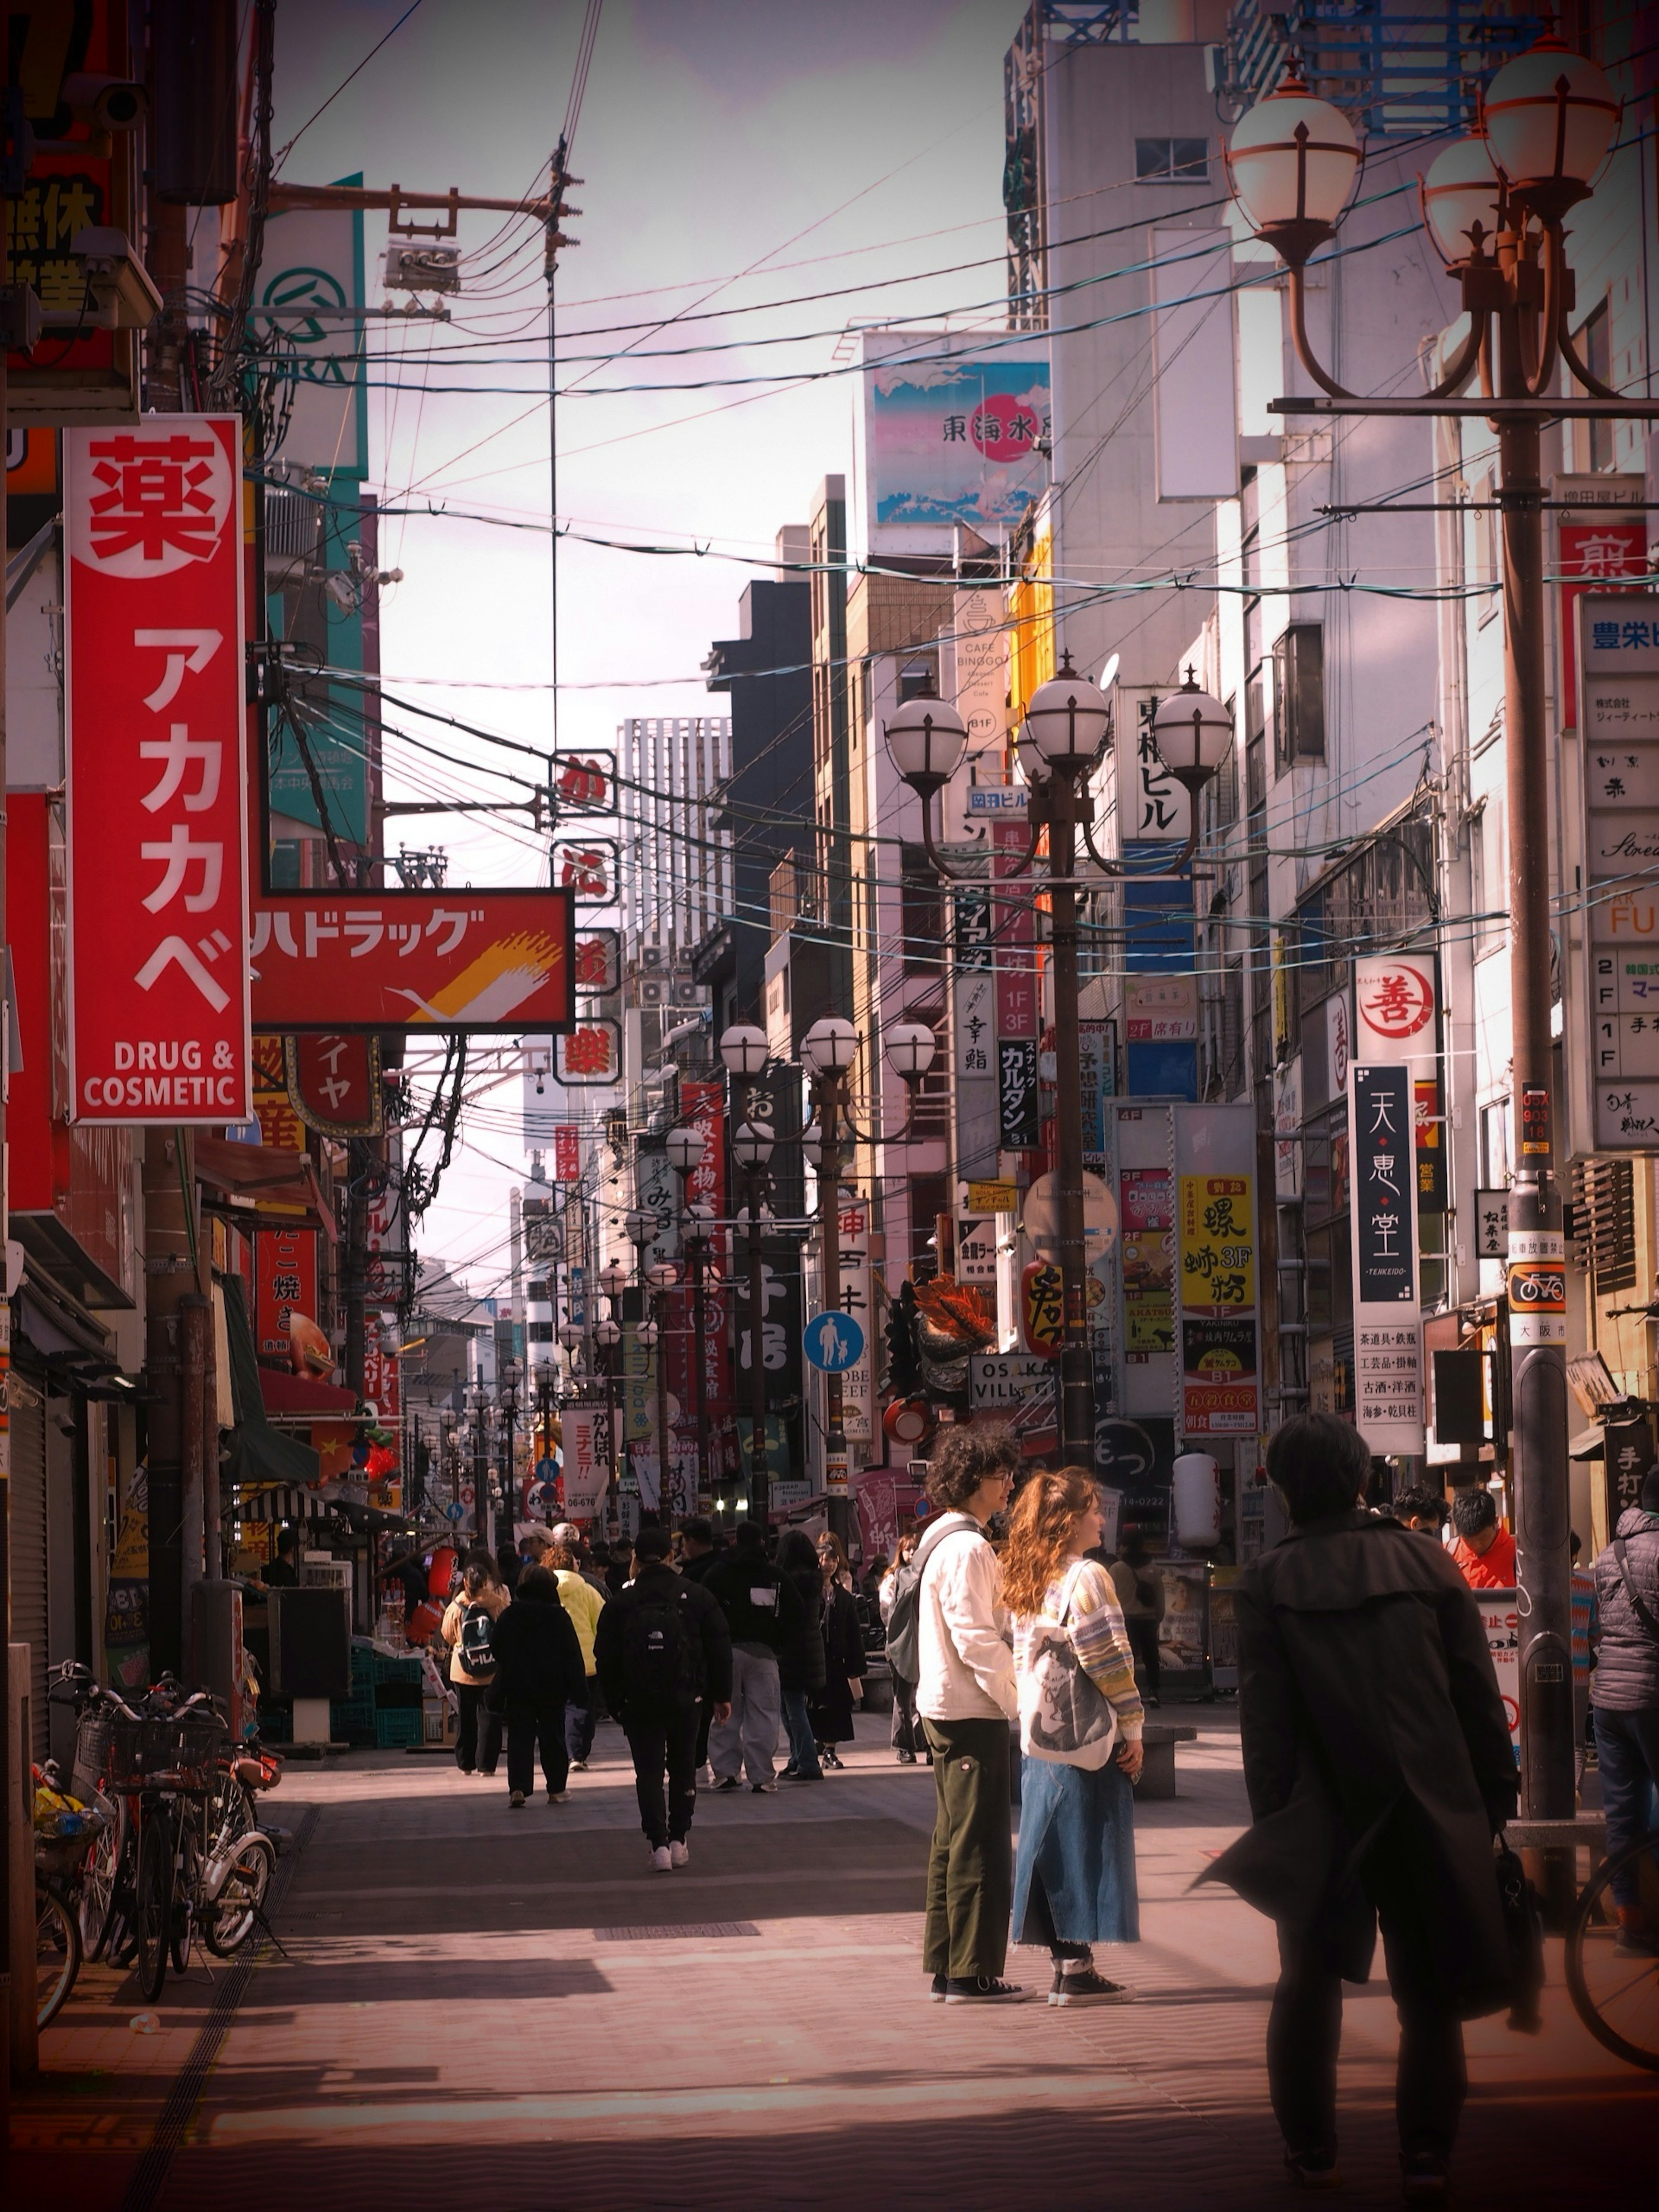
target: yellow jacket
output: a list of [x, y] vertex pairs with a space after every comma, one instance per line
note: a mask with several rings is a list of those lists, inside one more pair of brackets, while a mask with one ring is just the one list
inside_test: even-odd
[[590, 1678], [597, 1673], [594, 1652], [595, 1630], [605, 1600], [581, 1574], [571, 1570], [555, 1570], [561, 1601], [574, 1621], [581, 1649], [585, 1671]]

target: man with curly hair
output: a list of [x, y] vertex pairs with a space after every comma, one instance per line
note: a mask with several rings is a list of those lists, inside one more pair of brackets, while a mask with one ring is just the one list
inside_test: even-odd
[[923, 1961], [933, 1997], [949, 2002], [1018, 2002], [1027, 1993], [1003, 1978], [1012, 1899], [1012, 1856], [1010, 1813], [1010, 1725], [1018, 1711], [1009, 1622], [1001, 1598], [1000, 1565], [985, 1526], [1007, 1504], [1021, 1455], [1007, 1431], [963, 1427], [949, 1430], [936, 1447], [927, 1476], [927, 1495], [938, 1513], [917, 1552], [921, 1565], [916, 1706], [933, 1753], [937, 1814], [929, 1860]]

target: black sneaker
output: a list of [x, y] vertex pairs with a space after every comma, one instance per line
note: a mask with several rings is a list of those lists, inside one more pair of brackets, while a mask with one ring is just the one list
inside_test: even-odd
[[801, 1784], [824, 1779], [822, 1771], [816, 1772], [804, 1772], [787, 1770], [779, 1776], [780, 1784]]
[[1450, 2202], [1448, 2161], [1434, 2154], [1418, 2154], [1401, 2160], [1403, 2200], [1408, 2204], [1445, 2205]]
[[1103, 1977], [1091, 1966], [1067, 1974], [1057, 1965], [1048, 2001], [1053, 2006], [1124, 2003], [1134, 2001], [1135, 1992]]
[[897, 1763], [916, 1765], [916, 1756], [914, 1752], [907, 1749], [900, 1749], [896, 1754]]
[[931, 1978], [928, 1995], [931, 2002], [940, 2002], [946, 2001], [949, 1987], [948, 1977], [943, 1973], [936, 1973]]
[[712, 1786], [714, 1790], [720, 1792], [728, 1792], [736, 1790], [740, 1787], [739, 1779], [732, 1775], [716, 1778]]
[[1333, 2191], [1341, 2187], [1341, 2178], [1334, 2154], [1314, 2153], [1293, 2154], [1286, 2150], [1284, 2161], [1286, 2174], [1294, 2187], [1311, 2191]]
[[951, 1978], [947, 1981], [945, 2001], [948, 2004], [968, 2003], [1011, 2003], [1026, 2002], [1029, 1993], [1022, 1987], [997, 1978], [981, 1976], [969, 1979]]
[[775, 1794], [775, 1784], [770, 1781], [750, 1784], [751, 1794]]

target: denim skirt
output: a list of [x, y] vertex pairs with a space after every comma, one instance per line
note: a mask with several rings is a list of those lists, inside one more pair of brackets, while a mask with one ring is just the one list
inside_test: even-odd
[[1021, 1813], [1016, 1860], [1012, 1928], [1015, 1942], [1039, 1940], [1035, 1927], [1028, 1936], [1025, 1926], [1033, 1878], [1040, 1880], [1060, 1942], [1110, 1942], [1139, 1940], [1134, 1843], [1133, 1787], [1115, 1757], [1096, 1771], [1027, 1757], [1021, 1761]]

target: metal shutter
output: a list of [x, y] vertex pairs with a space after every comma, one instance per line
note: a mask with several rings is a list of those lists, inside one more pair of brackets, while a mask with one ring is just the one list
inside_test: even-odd
[[9, 1375], [10, 1457], [11, 1633], [14, 1640], [30, 1646], [31, 1756], [41, 1762], [50, 1754], [46, 1682], [48, 1658], [48, 1577], [46, 1472], [46, 1401], [44, 1394], [14, 1365]]

